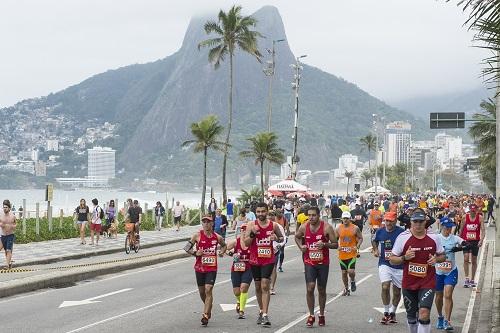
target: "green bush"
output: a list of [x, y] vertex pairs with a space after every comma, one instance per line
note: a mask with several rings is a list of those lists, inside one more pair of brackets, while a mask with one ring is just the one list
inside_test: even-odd
[[[77, 229], [72, 217], [64, 217], [60, 228], [60, 217], [54, 217], [52, 223], [52, 232], [49, 231], [48, 218], [40, 218], [39, 227], [39, 235], [36, 234], [36, 218], [32, 218], [26, 219], [26, 235], [23, 234], [22, 219], [18, 219], [15, 233], [16, 237], [16, 243], [20, 244], [41, 241], [74, 238], [79, 238], [79, 229]], [[148, 210], [146, 214], [143, 215], [141, 226], [141, 230], [155, 230], [155, 223], [152, 210]], [[190, 225], [199, 225], [199, 217], [198, 219], [199, 210], [194, 209], [189, 211], [181, 222], [182, 225], [188, 225], [187, 221], [193, 220]], [[119, 212], [118, 219], [118, 233], [125, 233], [123, 219], [124, 221], [123, 215]], [[171, 212], [169, 209], [169, 225], [166, 227], [171, 227], [173, 224], [173, 217]], [[85, 228], [86, 236], [91, 235], [88, 226]], [[163, 222], [163, 226], [165, 226], [165, 219]]]

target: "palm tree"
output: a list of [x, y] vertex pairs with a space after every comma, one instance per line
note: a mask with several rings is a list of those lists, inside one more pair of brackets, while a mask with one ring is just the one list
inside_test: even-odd
[[278, 147], [277, 138], [276, 134], [272, 132], [262, 132], [256, 134], [256, 135], [247, 139], [250, 143], [250, 149], [240, 152], [240, 156], [246, 158], [255, 158], [255, 164], [260, 166], [261, 185], [262, 199], [264, 199], [264, 164], [267, 160], [270, 164], [281, 165], [285, 159], [284, 154], [284, 150]]
[[481, 101], [480, 107], [484, 112], [474, 114], [473, 118], [475, 121], [469, 129], [469, 133], [477, 145], [480, 158], [480, 170], [484, 180], [490, 190], [494, 191], [495, 185], [496, 163], [496, 106], [494, 100], [490, 99]]
[[213, 34], [217, 37], [210, 38], [199, 43], [198, 48], [206, 47], [210, 48], [208, 55], [209, 62], [213, 64], [215, 69], [219, 68], [221, 62], [224, 61], [226, 56], [229, 56], [229, 72], [230, 80], [228, 102], [228, 120], [223, 161], [222, 180], [223, 201], [227, 202], [226, 174], [228, 150], [232, 125], [233, 107], [233, 60], [236, 49], [238, 48], [254, 56], [260, 62], [261, 53], [258, 51], [257, 38], [263, 36], [258, 32], [250, 29], [256, 25], [257, 20], [250, 16], [241, 16], [241, 6], [233, 6], [227, 13], [220, 9], [218, 16], [218, 22], [212, 21], [207, 21], [204, 26], [204, 29], [207, 34]]
[[204, 156], [203, 181], [201, 204], [201, 213], [203, 214], [205, 210], [205, 200], [207, 176], [207, 153], [209, 149], [225, 152], [226, 144], [218, 140], [224, 129], [224, 127], [220, 125], [215, 115], [209, 115], [199, 121], [191, 124], [190, 127], [194, 139], [186, 141], [182, 143], [183, 147], [194, 144], [193, 152], [198, 153], [203, 152]]
[[347, 196], [349, 196], [349, 189], [350, 179], [354, 176], [354, 172], [352, 171], [348, 171], [346, 170], [344, 174], [344, 175], [347, 179]]
[[373, 179], [374, 175], [372, 171], [368, 170], [363, 170], [363, 171], [360, 176], [363, 181], [365, 181], [365, 187], [368, 187], [368, 183], [371, 179], [373, 182]]
[[[376, 136], [371, 133], [369, 133], [365, 136], [360, 138], [361, 150], [362, 151], [366, 148], [368, 152], [368, 155], [369, 171], [371, 171], [371, 151], [376, 151]], [[372, 179], [372, 186], [373, 184], [373, 177]]]
[[242, 193], [240, 197], [237, 198], [238, 202], [244, 206], [245, 204], [249, 203], [254, 200], [257, 199], [261, 198], [263, 194], [261, 190], [260, 189], [256, 187], [252, 187], [251, 191], [247, 191], [242, 189]]

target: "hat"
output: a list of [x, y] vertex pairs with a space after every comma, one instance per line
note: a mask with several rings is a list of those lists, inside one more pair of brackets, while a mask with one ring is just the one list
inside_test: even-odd
[[410, 220], [413, 221], [422, 221], [426, 220], [426, 217], [424, 213], [420, 211], [419, 211], [412, 213]]
[[380, 205], [380, 203], [378, 202], [374, 202], [374, 205]]
[[450, 228], [451, 228], [456, 225], [455, 224], [452, 220], [447, 217], [444, 217], [440, 219], [440, 223], [443, 227]]
[[344, 212], [343, 212], [341, 217], [342, 219], [345, 218], [351, 219], [351, 215], [350, 212], [346, 212], [348, 211]]
[[396, 219], [396, 213], [394, 212], [386, 212], [384, 215], [384, 220], [395, 221]]
[[202, 217], [202, 221], [205, 220], [209, 220], [211, 222], [213, 221], [212, 217], [210, 215], [206, 215]]

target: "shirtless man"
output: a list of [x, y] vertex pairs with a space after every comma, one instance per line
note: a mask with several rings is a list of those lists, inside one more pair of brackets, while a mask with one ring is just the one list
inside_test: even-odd
[[11, 269], [11, 263], [13, 246], [15, 237], [14, 233], [16, 228], [16, 219], [14, 215], [11, 211], [11, 204], [9, 200], [3, 200], [3, 209], [4, 215], [0, 216], [0, 227], [2, 231], [1, 240], [2, 247], [4, 248], [6, 257], [6, 269]]

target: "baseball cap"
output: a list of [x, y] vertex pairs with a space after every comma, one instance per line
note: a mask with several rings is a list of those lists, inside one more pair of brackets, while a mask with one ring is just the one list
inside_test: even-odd
[[351, 219], [351, 215], [350, 212], [346, 212], [348, 211], [344, 212], [343, 211], [341, 218], [346, 218]]
[[202, 217], [202, 221], [207, 220], [211, 222], [213, 221], [212, 217], [210, 215], [206, 215]]
[[442, 217], [444, 218], [440, 219], [440, 223], [443, 227], [450, 228], [451, 228], [456, 225], [455, 224], [452, 220], [447, 217]]
[[396, 219], [396, 213], [394, 212], [386, 212], [384, 215], [384, 220], [395, 221]]
[[422, 221], [426, 220], [426, 217], [424, 213], [420, 211], [415, 211], [411, 216], [410, 220], [413, 221]]

